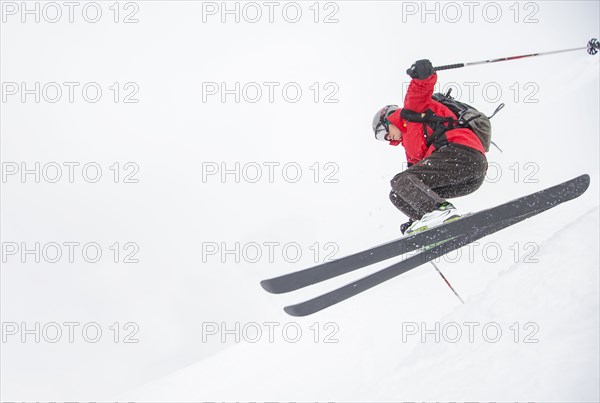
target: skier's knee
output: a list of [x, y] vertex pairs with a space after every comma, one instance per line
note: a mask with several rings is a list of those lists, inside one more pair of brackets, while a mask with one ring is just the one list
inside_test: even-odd
[[480, 188], [485, 181], [485, 176], [480, 176], [482, 177], [477, 178], [473, 181], [471, 186], [469, 190], [469, 194], [470, 193], [474, 192]]
[[397, 194], [401, 194], [409, 187], [411, 182], [410, 175], [404, 172], [403, 172], [394, 176], [390, 183], [392, 188]]
[[398, 173], [400, 174], [395, 175], [390, 182], [390, 184], [393, 190], [391, 191], [394, 192], [398, 190], [398, 183], [401, 182], [403, 175], [403, 173]]

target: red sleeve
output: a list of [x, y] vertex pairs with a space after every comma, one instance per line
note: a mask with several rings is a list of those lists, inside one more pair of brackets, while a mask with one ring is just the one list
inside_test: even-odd
[[423, 80], [412, 79], [407, 91], [404, 101], [404, 108], [417, 112], [423, 112], [430, 107], [431, 102], [433, 102], [431, 98], [433, 94], [435, 84], [437, 80], [437, 75], [435, 72], [433, 75]]
[[[435, 74], [423, 80], [412, 79], [407, 91], [404, 102], [404, 108], [410, 110], [417, 112], [423, 112], [432, 106], [433, 101], [431, 97], [433, 94], [435, 84], [437, 80], [437, 74]], [[403, 143], [406, 153], [407, 162], [414, 164], [423, 159], [426, 154], [428, 148], [426, 142], [423, 131], [423, 127], [421, 123], [409, 122], [406, 128], [406, 132], [403, 136]]]
[[[428, 149], [423, 132], [423, 127], [421, 123], [411, 122], [407, 122], [401, 118], [401, 110], [397, 110], [387, 119], [402, 131], [402, 138], [401, 143], [405, 150], [407, 162], [414, 164], [422, 160], [425, 156]], [[427, 109], [432, 107], [434, 102], [431, 97], [433, 94], [435, 84], [437, 80], [437, 74], [435, 74], [424, 80], [412, 79], [405, 96], [403, 108], [418, 112], [423, 112]], [[401, 142], [391, 142], [392, 145], [397, 145]]]

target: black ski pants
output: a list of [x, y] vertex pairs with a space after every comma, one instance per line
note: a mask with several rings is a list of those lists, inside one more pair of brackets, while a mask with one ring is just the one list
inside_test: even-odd
[[467, 195], [475, 191], [483, 184], [488, 166], [487, 160], [484, 154], [469, 147], [453, 143], [449, 143], [434, 152], [428, 157], [395, 176], [391, 181], [392, 190], [390, 194], [390, 199], [395, 206], [412, 220], [418, 220], [425, 214], [434, 210], [448, 198], [453, 198]]

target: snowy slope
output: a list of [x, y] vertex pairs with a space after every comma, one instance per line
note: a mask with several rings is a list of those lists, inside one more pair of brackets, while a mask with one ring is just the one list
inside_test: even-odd
[[[478, 9], [473, 21], [439, 22], [416, 15], [402, 23], [402, 8], [411, 2], [349, 2], [320, 3], [319, 22], [337, 6], [336, 23], [314, 23], [312, 3], [301, 1], [304, 18], [298, 23], [274, 21], [223, 23], [217, 15], [202, 23], [202, 8], [211, 2], [141, 2], [137, 24], [114, 24], [108, 2], [100, 23], [21, 23], [18, 13], [0, 25], [2, 82], [99, 82], [106, 96], [99, 102], [21, 102], [18, 94], [2, 104], [0, 152], [3, 163], [98, 162], [105, 174], [99, 183], [61, 180], [21, 183], [17, 174], [2, 183], [0, 228], [2, 243], [97, 242], [105, 252], [99, 263], [62, 259], [58, 264], [6, 255], [0, 273], [0, 311], [3, 324], [26, 324], [26, 330], [54, 323], [98, 324], [104, 333], [100, 342], [68, 341], [65, 325], [60, 343], [7, 334], [1, 346], [0, 401], [186, 400], [333, 400], [468, 399], [597, 400], [598, 337], [591, 327], [598, 324], [598, 255], [600, 60], [584, 51], [440, 72], [440, 89], [454, 88], [467, 101], [490, 114], [501, 101], [507, 105], [494, 119], [494, 139], [505, 152], [490, 151], [488, 179], [479, 191], [454, 202], [463, 211], [477, 211], [588, 172], [592, 185], [584, 196], [439, 260], [439, 265], [467, 303], [463, 307], [431, 266], [425, 266], [306, 319], [285, 316], [281, 307], [311, 297], [383, 267], [386, 262], [288, 295], [269, 295], [258, 286], [261, 279], [307, 267], [333, 252], [336, 258], [398, 237], [398, 226], [406, 219], [388, 202], [389, 180], [404, 167], [403, 150], [373, 140], [370, 125], [373, 113], [384, 104], [401, 103], [409, 80], [403, 71], [416, 59], [429, 57], [435, 65], [581, 46], [598, 33], [598, 2], [521, 2], [516, 23], [512, 2], [501, 2], [502, 21], [486, 23]], [[497, 344], [421, 343], [416, 336], [402, 342], [403, 324], [472, 321], [501, 323], [505, 337]], [[265, 96], [257, 103], [201, 96], [204, 82], [228, 85], [271, 82], [299, 84], [304, 93], [300, 102], [287, 102], [278, 90], [273, 103]], [[202, 176], [207, 163], [227, 166], [263, 167], [261, 181]], [[508, 343], [511, 323], [539, 323], [538, 344]], [[261, 259], [231, 254], [203, 256], [203, 244], [233, 249], [234, 245], [261, 245]], [[114, 103], [110, 87], [114, 82], [139, 84], [139, 104]], [[114, 183], [110, 166], [133, 161], [139, 166], [138, 183]], [[136, 264], [114, 262], [111, 245], [134, 241], [139, 247]], [[284, 179], [280, 168], [288, 163], [301, 167], [303, 175], [297, 182]], [[135, 343], [124, 343], [126, 322], [136, 324]], [[272, 182], [264, 164], [279, 163]], [[118, 343], [113, 341], [113, 323], [119, 323]], [[523, 22], [537, 7], [536, 22]], [[277, 244], [272, 260], [265, 244]], [[479, 356], [490, 357], [483, 372]], [[430, 379], [440, 384], [440, 393], [427, 383]], [[586, 245], [590, 253], [574, 253]], [[337, 102], [323, 102], [330, 94]]]
[[[291, 345], [283, 343], [239, 345], [120, 398], [126, 399], [191, 401], [220, 399], [227, 400], [306, 400], [381, 401], [435, 401], [444, 400], [489, 401], [567, 401], [598, 402], [599, 394], [597, 357], [599, 353], [598, 289], [599, 273], [598, 252], [599, 211], [596, 207], [543, 242], [535, 263], [518, 263], [500, 272], [484, 291], [468, 298], [465, 305], [459, 306], [438, 320], [411, 321], [401, 315], [389, 319], [387, 331], [396, 336], [383, 346], [374, 341], [381, 339], [374, 328], [364, 323], [363, 333], [368, 331], [371, 342], [366, 343], [354, 334], [344, 334], [339, 344], [317, 344], [310, 342]], [[398, 365], [393, 369], [369, 366], [367, 362], [385, 355], [391, 356]], [[226, 384], [210, 382], [222, 378], [228, 379]]]
[[[440, 319], [440, 329], [446, 326], [447, 332], [437, 343], [433, 335], [425, 336], [426, 341], [418, 346], [407, 359], [401, 361], [395, 373], [364, 392], [364, 396], [380, 401], [421, 399], [427, 401], [452, 400], [485, 401], [493, 399], [501, 401], [564, 401], [595, 402], [600, 400], [598, 380], [600, 376], [597, 359], [599, 355], [600, 325], [598, 318], [599, 304], [598, 284], [600, 280], [598, 254], [599, 210], [593, 209], [541, 244], [538, 263], [519, 263], [501, 272], [498, 278], [482, 293], [469, 298], [464, 305]], [[421, 333], [412, 336], [412, 327], [407, 338], [422, 337]], [[465, 323], [473, 323], [471, 333]], [[434, 325], [429, 323], [427, 328], [432, 329]], [[482, 330], [487, 325], [488, 333]]]

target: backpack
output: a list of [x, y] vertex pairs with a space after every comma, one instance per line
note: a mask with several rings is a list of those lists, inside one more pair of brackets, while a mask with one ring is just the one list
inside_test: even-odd
[[437, 116], [430, 110], [420, 114], [408, 110], [402, 113], [402, 117], [410, 121], [423, 123], [425, 133], [427, 133], [426, 129], [426, 125], [430, 126], [434, 132], [427, 139], [427, 146], [434, 144], [439, 147], [448, 143], [442, 135], [448, 131], [457, 128], [467, 128], [474, 132], [481, 142], [486, 152], [488, 152], [492, 143], [499, 149], [498, 147], [491, 139], [492, 132], [490, 119], [505, 106], [503, 102], [498, 106], [492, 115], [488, 117], [470, 105], [456, 100], [450, 96], [451, 88], [445, 95], [441, 93], [436, 93], [432, 95], [432, 99], [442, 104], [450, 109], [457, 116], [457, 120], [447, 116], [446, 118]]

